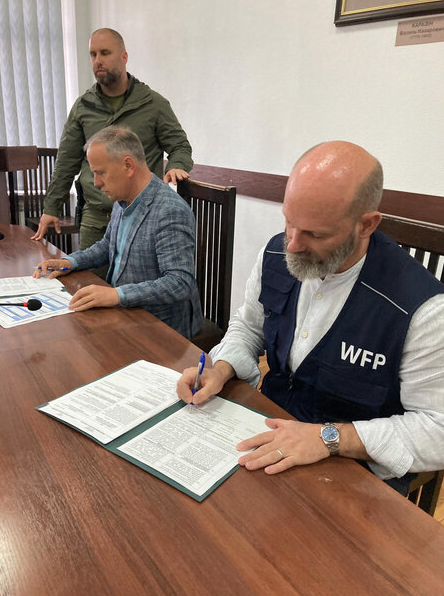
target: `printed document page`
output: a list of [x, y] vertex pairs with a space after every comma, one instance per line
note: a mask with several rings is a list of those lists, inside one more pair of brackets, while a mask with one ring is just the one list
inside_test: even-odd
[[16, 296], [56, 290], [60, 290], [64, 288], [63, 284], [57, 279], [49, 279], [44, 277], [37, 279], [30, 276], [20, 277], [0, 278], [0, 296]]
[[191, 492], [201, 496], [236, 466], [241, 453], [236, 450], [236, 444], [240, 441], [267, 430], [264, 415], [218, 397], [214, 397], [208, 402], [200, 406], [186, 406], [118, 448], [121, 451], [153, 468], [182, 485]]
[[141, 360], [52, 401], [38, 409], [70, 424], [106, 444], [178, 401], [176, 390], [177, 381], [181, 375], [176, 371]]
[[5, 328], [13, 327], [56, 316], [74, 312], [67, 307], [73, 297], [66, 291], [53, 291], [23, 296], [10, 296], [1, 300], [2, 303], [10, 303], [25, 302], [31, 299], [37, 299], [42, 303], [42, 307], [38, 310], [32, 311], [26, 307], [20, 306], [0, 306], [0, 325]]

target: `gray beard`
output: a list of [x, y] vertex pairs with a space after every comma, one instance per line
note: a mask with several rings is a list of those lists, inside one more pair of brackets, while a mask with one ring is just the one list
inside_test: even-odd
[[288, 240], [285, 234], [284, 248], [286, 252], [285, 257], [288, 270], [292, 276], [301, 281], [308, 279], [323, 278], [330, 274], [334, 274], [351, 254], [355, 248], [355, 242], [354, 233], [353, 231], [344, 243], [330, 253], [324, 260], [320, 260], [318, 256], [314, 253], [305, 252], [301, 253], [291, 253], [287, 252]]

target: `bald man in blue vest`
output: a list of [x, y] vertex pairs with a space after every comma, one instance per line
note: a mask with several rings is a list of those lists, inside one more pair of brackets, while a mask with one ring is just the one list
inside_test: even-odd
[[[266, 351], [269, 369], [260, 390], [298, 420], [267, 419], [270, 430], [237, 444], [238, 451], [255, 450], [240, 457], [239, 463], [251, 471], [263, 467], [268, 474], [277, 473], [297, 465], [313, 463], [332, 455], [357, 459], [404, 495], [414, 472], [444, 469], [444, 285], [395, 243], [376, 229], [382, 217], [378, 209], [383, 187], [382, 168], [378, 161], [361, 147], [343, 140], [319, 144], [304, 154], [295, 165], [288, 180], [283, 205], [286, 232], [273, 237], [260, 254], [247, 284], [245, 302], [232, 319], [224, 340], [211, 351], [214, 367], [205, 371], [192, 403], [199, 404], [218, 393], [229, 379], [235, 376], [256, 385], [259, 379], [258, 357]], [[190, 402], [196, 369], [187, 369], [178, 383], [178, 394], [185, 401]]]

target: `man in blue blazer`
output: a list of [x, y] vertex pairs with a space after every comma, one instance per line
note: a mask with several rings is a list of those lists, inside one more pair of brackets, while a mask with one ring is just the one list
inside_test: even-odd
[[146, 164], [142, 145], [137, 135], [125, 128], [107, 127], [90, 138], [85, 146], [88, 161], [94, 176], [94, 184], [104, 192], [114, 204], [109, 224], [104, 237], [89, 248], [75, 252], [63, 259], [50, 259], [39, 264], [34, 273], [34, 278], [47, 273], [49, 268], [64, 269], [50, 273], [49, 278], [67, 274], [71, 271], [101, 267], [109, 264], [107, 280], [112, 287], [93, 285], [82, 288], [74, 294], [69, 306], [77, 312], [95, 307], [143, 307], [186, 337], [194, 336], [202, 327], [202, 317], [199, 297], [194, 274], [195, 230], [194, 216], [185, 201], [150, 171]]

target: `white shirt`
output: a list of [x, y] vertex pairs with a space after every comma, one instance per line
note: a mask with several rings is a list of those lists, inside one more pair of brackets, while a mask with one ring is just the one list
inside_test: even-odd
[[[399, 370], [401, 403], [406, 411], [403, 415], [398, 415], [366, 421], [353, 421], [355, 428], [368, 454], [374, 460], [368, 464], [381, 479], [400, 477], [409, 472], [430, 471], [444, 468], [444, 293], [433, 297], [423, 304], [412, 317], [405, 341]], [[288, 363], [293, 372], [329, 329], [341, 310], [354, 284], [365, 261], [365, 257], [344, 273], [329, 275], [323, 280], [319, 278], [302, 282], [297, 308], [297, 324]], [[259, 300], [264, 247], [260, 252], [246, 286], [245, 301], [230, 321], [230, 326], [222, 342], [210, 352], [213, 361], [226, 360], [234, 369], [238, 377], [256, 386], [259, 380], [258, 357], [264, 353], [263, 308]]]

